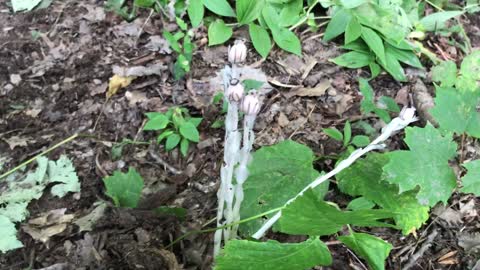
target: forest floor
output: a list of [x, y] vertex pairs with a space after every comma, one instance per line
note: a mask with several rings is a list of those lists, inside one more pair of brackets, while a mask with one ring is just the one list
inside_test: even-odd
[[[175, 81], [171, 73], [174, 58], [166, 42], [151, 43], [162, 35], [162, 29], [174, 29], [176, 25], [155, 14], [147, 20], [148, 12], [142, 12], [135, 21], [129, 24], [116, 15], [105, 11], [100, 1], [84, 1], [54, 1], [49, 8], [31, 12], [12, 14], [4, 0], [0, 4], [0, 160], [5, 171], [76, 133], [83, 135], [47, 155], [54, 160], [64, 154], [72, 159], [81, 183], [81, 193], [58, 199], [47, 193], [29, 205], [30, 218], [40, 217], [50, 210], [67, 208], [66, 212], [78, 218], [88, 215], [95, 209], [97, 201], [108, 201], [102, 179], [116, 170], [134, 166], [143, 177], [148, 190], [137, 209], [121, 209], [108, 205], [91, 230], [82, 232], [74, 222], [44, 242], [36, 240], [19, 227], [19, 235], [23, 248], [0, 255], [0, 269], [203, 269], [210, 269], [212, 262], [212, 234], [194, 234], [168, 249], [163, 248], [188, 231], [204, 228], [216, 215], [216, 195], [223, 152], [224, 129], [211, 127], [221, 112], [221, 106], [211, 101], [218, 90], [210, 81], [226, 63], [227, 45], [208, 47], [205, 26], [196, 30], [194, 40], [196, 45], [190, 74], [183, 80]], [[353, 122], [363, 119], [379, 129], [382, 125], [377, 117], [360, 114], [359, 76], [368, 77], [366, 71], [344, 69], [327, 60], [341, 54], [341, 48], [333, 42], [325, 43], [314, 32], [297, 32], [302, 41], [303, 58], [275, 49], [265, 62], [250, 48], [247, 65], [262, 69], [273, 88], [266, 96], [255, 127], [256, 135], [255, 148], [289, 139], [308, 145], [319, 158], [314, 165], [319, 172], [332, 170], [334, 161], [323, 156], [338, 155], [343, 146], [322, 133], [323, 128], [341, 126], [347, 120]], [[399, 231], [383, 228], [368, 231], [394, 244], [386, 269], [400, 269], [412, 262], [412, 269], [470, 269], [476, 262], [474, 256], [467, 253], [459, 241], [479, 245], [479, 238], [461, 236], [480, 230], [479, 199], [472, 196], [455, 194], [446, 206], [437, 206], [427, 223], [414, 234], [405, 237]], [[146, 112], [164, 111], [173, 106], [187, 107], [192, 115], [205, 118], [199, 127], [201, 142], [191, 149], [185, 159], [176, 151], [166, 153], [158, 144], [125, 146], [120, 159], [112, 159], [111, 148], [123, 139], [154, 141], [153, 132], [142, 132]], [[140, 77], [106, 102], [105, 95], [113, 66], [148, 66], [159, 63], [164, 68], [160, 75]], [[407, 71], [410, 81], [406, 83], [395, 82], [388, 74], [382, 74], [371, 82], [376, 94], [389, 96], [401, 103], [408, 102], [408, 93], [414, 94], [419, 80], [429, 82], [428, 74]], [[364, 269], [358, 258], [338, 241], [324, 237], [334, 259], [332, 266], [320, 269]], [[480, 17], [463, 17], [473, 47], [480, 47]], [[187, 208], [186, 219], [156, 215], [149, 210], [162, 205]], [[349, 200], [332, 185], [327, 196], [341, 205]], [[439, 40], [438, 45], [454, 59], [461, 61], [460, 52]], [[400, 136], [395, 136], [388, 142], [389, 148], [405, 148]], [[278, 234], [271, 237], [293, 242], [300, 239]], [[238, 38], [247, 37], [247, 33], [241, 29], [233, 33]], [[468, 146], [463, 151], [473, 151]]]

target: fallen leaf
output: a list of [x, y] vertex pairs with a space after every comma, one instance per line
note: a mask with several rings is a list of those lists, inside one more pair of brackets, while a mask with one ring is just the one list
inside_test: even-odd
[[25, 137], [15, 136], [11, 136], [13, 137], [3, 139], [9, 146], [12, 151], [16, 146], [24, 147], [28, 145], [28, 143], [29, 139]]
[[18, 74], [11, 74], [10, 77], [10, 82], [15, 85], [19, 85], [19, 84], [22, 80], [21, 76]]
[[456, 250], [452, 251], [451, 251], [442, 256], [437, 260], [440, 264], [449, 265], [458, 263], [458, 260], [454, 256], [459, 252]]
[[118, 75], [114, 75], [110, 80], [109, 83], [108, 90], [106, 94], [106, 97], [109, 98], [117, 93], [118, 90], [122, 88], [126, 87], [131, 84], [131, 82], [136, 78], [132, 77], [122, 77]]
[[316, 97], [325, 95], [327, 90], [331, 87], [331, 84], [329, 80], [323, 80], [314, 87], [312, 88], [307, 88], [303, 87], [295, 89], [292, 94], [297, 96], [301, 96]]
[[167, 69], [167, 67], [161, 63], [157, 63], [152, 65], [146, 66], [142, 66], [122, 67], [114, 65], [112, 68], [114, 74], [119, 76], [122, 77], [138, 77], [154, 75], [161, 75], [161, 72]]
[[442, 220], [446, 222], [450, 225], [457, 225], [462, 223], [462, 215], [461, 213], [450, 208], [448, 208], [443, 205], [439, 204], [439, 205], [435, 207], [432, 211], [433, 214], [437, 216]]
[[150, 40], [145, 46], [148, 50], [153, 51], [157, 51], [160, 53], [165, 54], [169, 54], [172, 52], [168, 43], [164, 38], [158, 35], [153, 35], [155, 36], [150, 36], [149, 39]]
[[21, 228], [34, 239], [41, 242], [46, 243], [53, 236], [61, 233], [67, 228], [67, 224], [74, 218], [74, 214], [65, 214], [66, 208], [57, 209], [44, 213], [39, 217], [31, 220], [25, 225]]
[[88, 214], [74, 221], [74, 225], [75, 224], [80, 227], [79, 228], [79, 232], [87, 231], [91, 231], [96, 222], [103, 216], [108, 205], [104, 202], [98, 202], [96, 207]]
[[458, 236], [458, 245], [464, 249], [467, 253], [471, 253], [480, 250], [480, 233], [468, 233], [464, 232], [459, 235]]

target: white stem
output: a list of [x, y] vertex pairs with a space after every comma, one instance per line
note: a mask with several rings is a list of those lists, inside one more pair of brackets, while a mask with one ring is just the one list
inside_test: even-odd
[[[392, 120], [387, 126], [382, 129], [382, 134], [371, 143], [367, 147], [358, 149], [351, 154], [348, 158], [342, 161], [337, 165], [335, 169], [324, 175], [319, 177], [312, 182], [308, 185], [294, 197], [287, 201], [284, 205], [285, 206], [292, 202], [298, 197], [302, 195], [305, 191], [311, 188], [313, 189], [322, 183], [335, 175], [355, 162], [359, 158], [370, 151], [384, 148], [386, 146], [380, 143], [384, 142], [387, 139], [396, 131], [403, 129], [411, 123], [418, 119], [413, 115], [404, 119], [402, 115]], [[258, 239], [262, 237], [274, 224], [281, 216], [281, 209], [261, 227], [252, 237]]]

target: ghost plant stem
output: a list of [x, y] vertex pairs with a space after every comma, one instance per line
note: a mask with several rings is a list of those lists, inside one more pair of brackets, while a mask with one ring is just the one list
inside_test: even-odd
[[[335, 175], [355, 162], [359, 158], [370, 151], [384, 148], [386, 146], [382, 143], [386, 140], [396, 131], [403, 129], [411, 123], [417, 120], [415, 116], [415, 108], [405, 108], [400, 114], [400, 116], [392, 120], [387, 126], [382, 129], [382, 134], [366, 147], [358, 149], [351, 154], [348, 158], [340, 162], [335, 168], [335, 169], [324, 175], [319, 177], [308, 185], [294, 197], [287, 201], [284, 206], [286, 206], [300, 196], [306, 191], [314, 188]], [[265, 223], [252, 237], [259, 240], [275, 223], [281, 216], [282, 212], [280, 209], [276, 214]]]

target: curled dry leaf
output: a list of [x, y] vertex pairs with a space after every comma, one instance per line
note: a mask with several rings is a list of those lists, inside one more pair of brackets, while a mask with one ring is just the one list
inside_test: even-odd
[[53, 236], [62, 233], [66, 229], [68, 224], [73, 220], [74, 216], [73, 214], [65, 214], [67, 208], [62, 208], [49, 211], [36, 218], [29, 220], [28, 224], [22, 226], [23, 230], [28, 234], [34, 239], [41, 242], [46, 243]]

